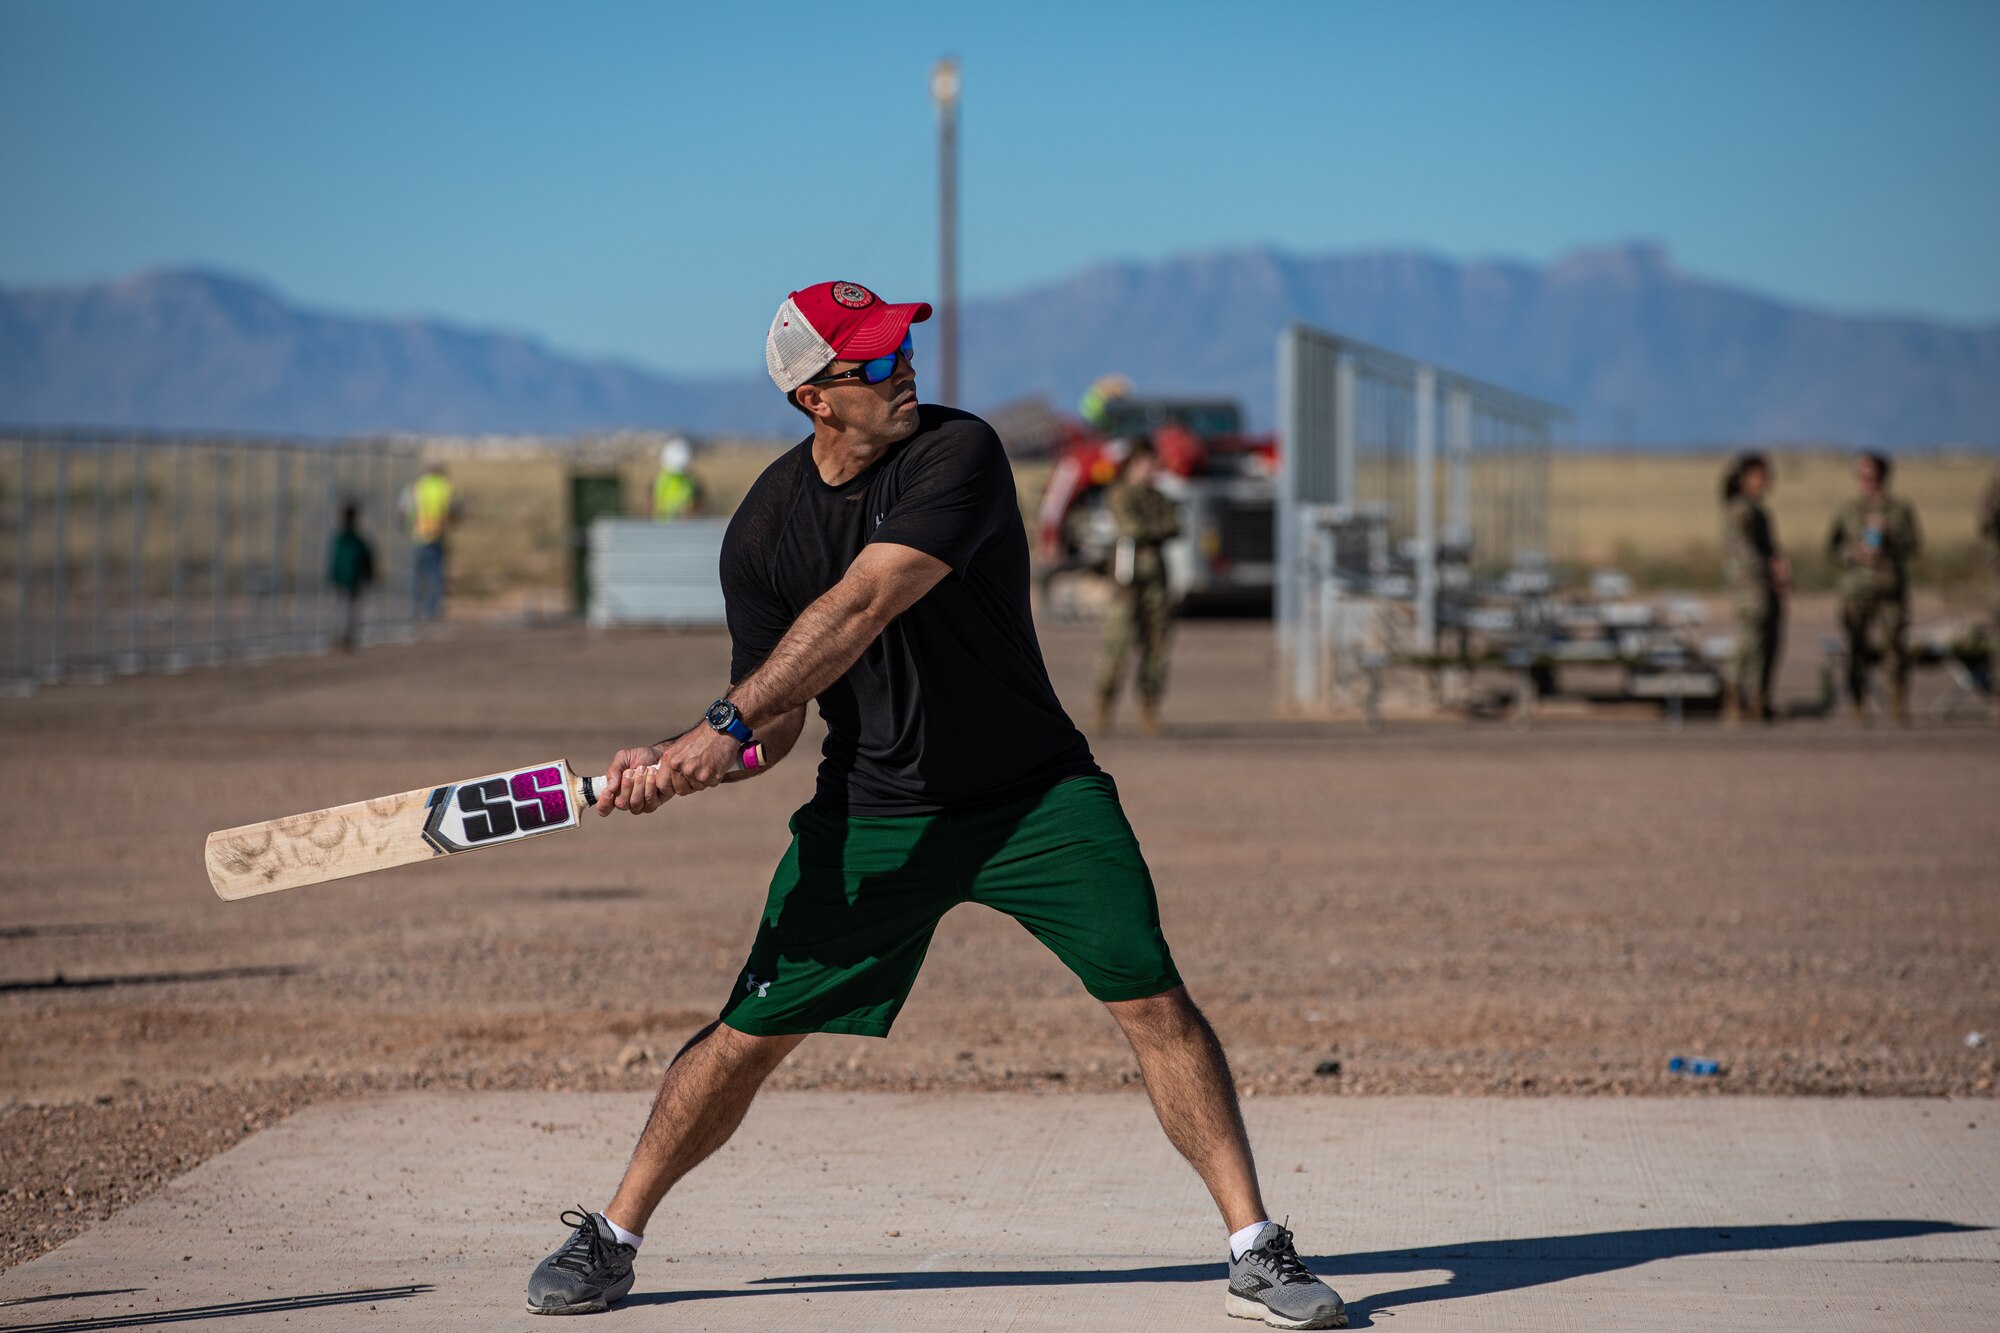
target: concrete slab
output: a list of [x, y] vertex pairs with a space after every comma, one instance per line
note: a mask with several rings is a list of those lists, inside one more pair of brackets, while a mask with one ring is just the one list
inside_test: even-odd
[[[1305, 1254], [1344, 1292], [1358, 1327], [1521, 1329], [1989, 1330], [2000, 1320], [2000, 1120], [1992, 1103], [1868, 1100], [1284, 1098], [1247, 1104], [1273, 1208], [1291, 1216]], [[678, 1191], [651, 1230], [635, 1294], [604, 1327], [727, 1330], [1226, 1329], [1220, 1230], [1200, 1185], [1169, 1149], [1140, 1096], [805, 1094], [762, 1098], [736, 1140]], [[0, 1276], [0, 1328], [71, 1331], [190, 1324], [233, 1329], [543, 1329], [520, 1309], [528, 1269], [561, 1238], [556, 1211], [606, 1198], [647, 1106], [633, 1094], [412, 1095], [316, 1107], [264, 1132], [48, 1256]]]

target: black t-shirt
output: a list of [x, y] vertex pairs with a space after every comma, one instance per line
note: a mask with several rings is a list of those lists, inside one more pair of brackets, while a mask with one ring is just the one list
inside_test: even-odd
[[829, 486], [819, 477], [809, 438], [765, 469], [733, 516], [722, 547], [721, 576], [733, 644], [732, 680], [740, 682], [761, 665], [799, 614], [838, 581], [867, 543], [881, 541], [915, 548], [948, 564], [952, 572], [887, 627], [852, 667], [816, 700], [828, 729], [814, 803], [831, 812], [864, 815], [925, 813], [1019, 797], [1097, 769], [1084, 738], [1064, 712], [1049, 681], [1030, 614], [1028, 549], [1010, 467], [996, 433], [977, 416], [924, 404], [918, 431], [843, 485]]

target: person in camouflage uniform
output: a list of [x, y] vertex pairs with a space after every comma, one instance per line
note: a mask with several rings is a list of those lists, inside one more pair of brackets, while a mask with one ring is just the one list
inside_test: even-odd
[[1863, 452], [1856, 457], [1854, 473], [1859, 493], [1837, 511], [1828, 539], [1829, 555], [1838, 572], [1842, 624], [1846, 641], [1848, 693], [1858, 719], [1865, 720], [1869, 668], [1887, 658], [1895, 720], [1909, 722], [1908, 691], [1911, 660], [1908, 642], [1908, 568], [1922, 546], [1915, 508], [1886, 491], [1892, 464], [1881, 454]]
[[2000, 725], [2000, 474], [1996, 474], [1989, 482], [1982, 496], [1979, 514], [1979, 536], [1988, 545], [1991, 582], [1989, 593], [1989, 623], [1986, 631], [1987, 675], [1992, 691], [1990, 700], [1994, 722]]
[[1761, 453], [1739, 455], [1724, 480], [1724, 573], [1735, 610], [1736, 646], [1726, 700], [1728, 717], [1770, 721], [1775, 719], [1771, 685], [1782, 642], [1785, 604], [1790, 572], [1765, 502], [1771, 481], [1769, 462]]
[[1116, 524], [1117, 541], [1112, 560], [1113, 593], [1108, 613], [1103, 661], [1098, 680], [1097, 726], [1101, 731], [1109, 727], [1131, 652], [1137, 647], [1142, 730], [1156, 735], [1160, 724], [1159, 709], [1167, 674], [1167, 643], [1172, 609], [1162, 545], [1181, 531], [1179, 506], [1153, 486], [1159, 464], [1151, 444], [1141, 439], [1132, 446], [1118, 481], [1107, 491], [1106, 508]]

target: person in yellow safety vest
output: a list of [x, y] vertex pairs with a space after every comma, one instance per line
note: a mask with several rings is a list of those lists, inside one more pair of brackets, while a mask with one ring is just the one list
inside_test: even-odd
[[413, 601], [419, 620], [435, 621], [441, 618], [444, 592], [446, 535], [462, 516], [462, 506], [440, 462], [430, 462], [402, 496], [400, 508], [409, 527], [413, 557]]
[[697, 516], [701, 513], [703, 498], [701, 486], [691, 473], [692, 449], [685, 439], [676, 437], [668, 440], [661, 450], [659, 471], [655, 476], [650, 509], [651, 517], [657, 521], [668, 521]]
[[1113, 401], [1131, 395], [1133, 383], [1123, 375], [1107, 375], [1094, 382], [1086, 391], [1079, 405], [1079, 412], [1086, 422], [1095, 429], [1102, 429], [1107, 409]]

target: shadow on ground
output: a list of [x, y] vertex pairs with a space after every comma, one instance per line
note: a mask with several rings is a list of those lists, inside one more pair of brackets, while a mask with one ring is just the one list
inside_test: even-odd
[[[1662, 1259], [1889, 1240], [1986, 1230], [1982, 1227], [1944, 1221], [1887, 1219], [1713, 1228], [1666, 1228], [1471, 1242], [1309, 1259], [1313, 1270], [1339, 1287], [1343, 1275], [1415, 1274], [1448, 1271], [1447, 1280], [1380, 1293], [1349, 1302], [1351, 1326], [1367, 1327], [1373, 1313], [1439, 1301], [1512, 1291], [1629, 1268]], [[1031, 1286], [1074, 1286], [1116, 1283], [1184, 1283], [1218, 1281], [1226, 1275], [1220, 1262], [1113, 1269], [949, 1270], [875, 1273], [847, 1272], [757, 1279], [757, 1289], [634, 1293], [627, 1305], [658, 1304], [774, 1294], [944, 1290]]]
[[[11, 1326], [11, 1333], [79, 1333], [223, 1319], [264, 1314], [281, 1314], [335, 1306], [370, 1304], [410, 1298], [435, 1289], [426, 1283], [384, 1288], [310, 1294], [172, 1309], [93, 1317]], [[17, 1304], [113, 1294], [135, 1289], [106, 1292], [55, 1293], [28, 1299]], [[9, 1308], [10, 1303], [0, 1303], [0, 1309]]]
[[89, 989], [209, 982], [223, 980], [292, 977], [304, 969], [288, 965], [265, 966], [241, 966], [200, 970], [76, 978], [58, 972], [52, 978], [0, 981], [0, 992]]
[[34, 1296], [0, 1299], [0, 1310], [7, 1310], [26, 1305], [94, 1297], [129, 1294], [142, 1290], [142, 1288], [126, 1288], [95, 1289], [70, 1292], [52, 1293]]
[[[1374, 1294], [1348, 1304], [1353, 1327], [1369, 1327], [1372, 1314], [1438, 1301], [1518, 1290], [1632, 1267], [1662, 1259], [1890, 1240], [1987, 1230], [1979, 1226], [1934, 1220], [1884, 1219], [1718, 1228], [1665, 1228], [1461, 1243], [1325, 1257], [1308, 1262], [1338, 1286], [1344, 1276], [1449, 1272], [1447, 1280]], [[751, 1290], [637, 1292], [623, 1303], [627, 1307], [771, 1295], [969, 1290], [984, 1288], [1084, 1286], [1123, 1283], [1190, 1283], [1219, 1281], [1225, 1274], [1220, 1262], [1110, 1269], [959, 1270], [807, 1274], [756, 1279]], [[15, 1333], [84, 1333], [403, 1300], [433, 1291], [427, 1283], [383, 1288], [321, 1293], [12, 1326]], [[0, 1304], [0, 1309], [93, 1296], [124, 1294], [122, 1290], [48, 1294]]]

